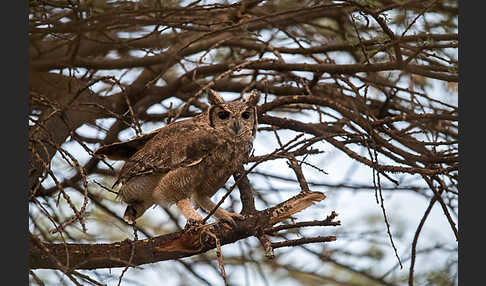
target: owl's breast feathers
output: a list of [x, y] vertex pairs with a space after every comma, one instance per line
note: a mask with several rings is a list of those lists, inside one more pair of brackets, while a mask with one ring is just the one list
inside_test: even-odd
[[207, 181], [213, 181], [217, 184], [224, 180], [223, 184], [236, 169], [246, 159], [251, 148], [251, 142], [240, 142], [236, 141], [232, 138], [227, 138], [206, 124], [189, 119], [170, 124], [160, 129], [157, 134], [148, 140], [146, 144], [127, 160], [120, 172], [116, 184], [120, 183], [124, 184], [134, 177], [150, 175], [155, 173], [164, 174], [172, 170], [196, 166], [203, 168], [211, 169], [214, 177]]

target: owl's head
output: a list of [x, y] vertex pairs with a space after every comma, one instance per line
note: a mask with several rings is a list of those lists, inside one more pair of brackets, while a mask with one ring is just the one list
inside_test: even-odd
[[224, 133], [232, 138], [246, 140], [254, 138], [256, 134], [257, 120], [257, 111], [256, 106], [259, 100], [260, 94], [259, 90], [252, 90], [249, 96], [245, 100], [241, 101], [224, 102], [220, 96], [214, 90], [208, 89], [208, 100], [211, 105], [209, 108], [207, 113], [209, 125], [214, 128]]

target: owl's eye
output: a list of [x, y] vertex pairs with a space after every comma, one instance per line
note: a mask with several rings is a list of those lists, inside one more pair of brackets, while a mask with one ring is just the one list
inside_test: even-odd
[[246, 112], [243, 112], [241, 116], [243, 117], [241, 118], [248, 119], [250, 116], [250, 112], [248, 111], [244, 111]]
[[230, 114], [228, 111], [219, 111], [221, 112], [217, 112], [219, 113], [217, 114], [220, 119], [225, 120], [223, 119], [228, 119]]

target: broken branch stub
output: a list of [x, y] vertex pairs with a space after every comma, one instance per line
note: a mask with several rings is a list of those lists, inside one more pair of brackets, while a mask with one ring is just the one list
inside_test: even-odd
[[282, 221], [303, 210], [320, 201], [324, 200], [326, 197], [323, 193], [317, 192], [302, 192], [288, 200], [281, 203], [274, 207], [265, 210], [265, 212], [269, 212], [269, 225], [272, 225]]

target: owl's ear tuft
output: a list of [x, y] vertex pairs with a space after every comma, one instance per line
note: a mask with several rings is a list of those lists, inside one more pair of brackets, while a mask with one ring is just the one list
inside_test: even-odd
[[246, 98], [245, 103], [248, 105], [253, 107], [256, 106], [259, 100], [260, 96], [260, 91], [256, 89], [253, 89], [250, 93], [250, 95]]
[[213, 90], [208, 88], [206, 92], [208, 97], [208, 100], [211, 105], [218, 105], [224, 103], [224, 102], [220, 96]]

